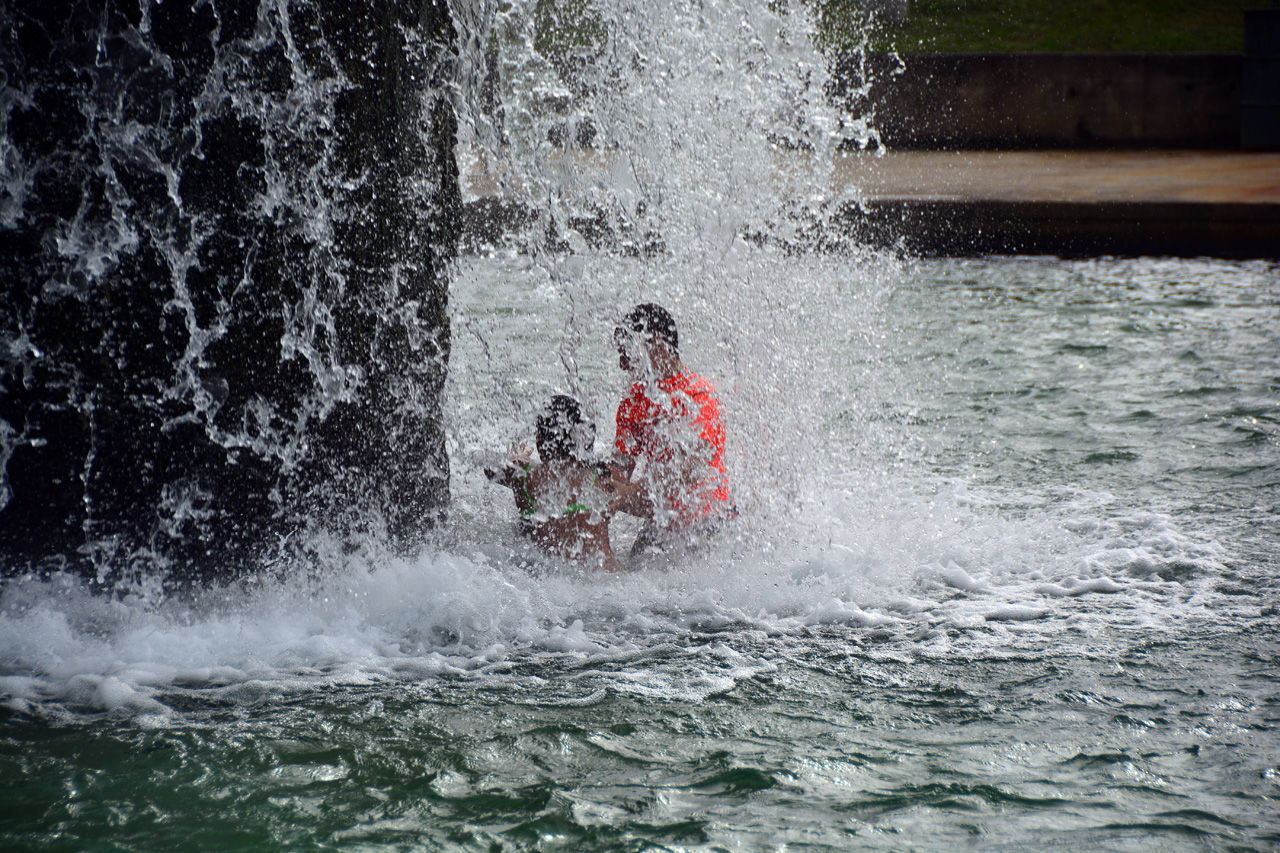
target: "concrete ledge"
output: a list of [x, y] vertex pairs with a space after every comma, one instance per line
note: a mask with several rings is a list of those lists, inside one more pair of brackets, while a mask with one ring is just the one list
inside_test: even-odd
[[[1046, 254], [1064, 256], [1127, 255], [1280, 259], [1280, 153], [1201, 151], [1078, 151], [904, 152], [844, 154], [835, 159], [828, 174], [830, 198], [859, 199], [840, 210], [832, 223], [837, 232], [865, 243], [925, 255]], [[469, 202], [463, 210], [464, 251], [479, 252], [501, 245], [532, 223], [537, 213], [524, 203], [488, 196]], [[643, 233], [602, 213], [587, 210], [565, 223], [591, 248], [623, 254], [647, 254], [664, 251], [663, 235]], [[774, 152], [768, 167], [780, 174], [802, 173], [813, 165], [798, 152]], [[800, 209], [796, 224], [817, 226], [822, 217]], [[553, 250], [570, 251], [569, 235], [552, 235]], [[821, 247], [829, 231], [807, 234], [809, 248]]]
[[1044, 254], [1068, 257], [1161, 255], [1179, 257], [1213, 257], [1231, 259], [1280, 259], [1280, 205], [1265, 204], [1170, 202], [1141, 202], [947, 201], [878, 199], [867, 204], [865, 212], [853, 207], [842, 213], [841, 224], [848, 233], [872, 245], [898, 248], [915, 255], [956, 256], [995, 254]]
[[[868, 201], [863, 207], [848, 206], [835, 219], [836, 228], [860, 242], [919, 256], [963, 256], [995, 254], [1040, 254], [1064, 257], [1131, 256], [1214, 257], [1228, 259], [1280, 259], [1280, 204], [1176, 202], [1113, 202], [891, 199]], [[480, 253], [504, 243], [505, 238], [528, 224], [531, 212], [521, 205], [497, 205], [490, 202], [472, 202], [464, 212], [464, 253]], [[603, 220], [585, 218], [572, 224], [593, 248], [630, 255], [662, 252], [661, 240], [653, 235], [638, 243], [608, 232]], [[569, 244], [553, 240], [553, 249], [569, 252]]]
[[1280, 154], [1212, 151], [1079, 151], [915, 152], [850, 155], [837, 161], [833, 176], [839, 189], [860, 189], [865, 211], [851, 205], [843, 211], [842, 228], [872, 245], [903, 247], [909, 253], [952, 255], [1000, 253], [1052, 254], [1061, 256], [1128, 255], [1211, 256], [1225, 258], [1280, 258]]

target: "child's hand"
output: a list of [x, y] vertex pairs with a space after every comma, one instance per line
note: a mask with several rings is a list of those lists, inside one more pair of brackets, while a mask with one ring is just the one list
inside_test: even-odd
[[606, 511], [610, 516], [619, 512], [624, 512], [642, 517], [647, 517], [652, 514], [652, 506], [648, 494], [647, 483], [615, 479], [610, 493], [612, 497]]
[[523, 469], [532, 464], [536, 450], [533, 445], [526, 441], [519, 444], [512, 448], [507, 461], [508, 467], [517, 467]]

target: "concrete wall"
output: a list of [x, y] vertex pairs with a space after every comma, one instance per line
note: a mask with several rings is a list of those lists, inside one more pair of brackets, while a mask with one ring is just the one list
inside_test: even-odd
[[1245, 51], [1243, 62], [1242, 107], [1242, 147], [1249, 149], [1280, 150], [1280, 8], [1245, 10]]
[[[874, 122], [884, 143], [890, 148], [1240, 148], [1243, 57], [1234, 54], [924, 54], [904, 56], [902, 64], [890, 57], [874, 56], [860, 66], [849, 58], [837, 64], [834, 92], [853, 116], [874, 112]], [[869, 95], [855, 94], [869, 82]]]
[[1241, 259], [1276, 258], [1280, 248], [1280, 205], [1249, 203], [1153, 202], [1045, 202], [901, 200], [882, 200], [869, 202], [864, 209], [850, 204], [838, 221], [846, 233], [867, 244], [924, 256], [971, 256], [991, 254], [1044, 254], [1062, 257], [1135, 256], [1211, 257]]

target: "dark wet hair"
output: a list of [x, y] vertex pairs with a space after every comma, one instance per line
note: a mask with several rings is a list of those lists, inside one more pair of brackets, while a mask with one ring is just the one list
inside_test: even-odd
[[536, 437], [539, 453], [545, 459], [566, 459], [589, 452], [591, 447], [579, 447], [579, 443], [587, 443], [582, 439], [581, 431], [574, 428], [584, 424], [579, 404], [574, 398], [564, 395], [554, 395], [538, 416], [536, 424]]
[[679, 348], [677, 327], [674, 320], [668, 311], [659, 305], [651, 303], [644, 303], [636, 306], [623, 317], [615, 333], [627, 329], [640, 334], [649, 339], [660, 338], [678, 355]]

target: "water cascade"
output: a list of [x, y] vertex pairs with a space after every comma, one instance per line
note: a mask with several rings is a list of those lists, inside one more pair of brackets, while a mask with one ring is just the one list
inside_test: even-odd
[[[467, 338], [479, 336], [487, 358], [481, 369], [468, 359], [458, 368], [455, 398], [469, 399], [478, 385], [493, 393], [499, 428], [481, 418], [459, 422], [452, 431], [468, 470], [477, 470], [485, 450], [505, 444], [512, 417], [526, 422], [553, 388], [580, 396], [602, 429], [609, 429], [617, 399], [616, 356], [608, 346], [613, 325], [630, 304], [653, 300], [671, 305], [684, 329], [692, 364], [703, 364], [727, 387], [739, 502], [774, 522], [790, 515], [813, 487], [811, 472], [826, 466], [831, 450], [825, 432], [831, 418], [862, 422], [865, 397], [833, 392], [818, 379], [840, 370], [825, 342], [848, 341], [856, 359], [875, 359], [876, 315], [896, 260], [850, 240], [847, 218], [857, 213], [857, 188], [835, 188], [830, 174], [841, 152], [878, 148], [874, 123], [846, 106], [856, 98], [848, 93], [839, 103], [809, 7], [748, 3], [675, 3], [656, 16], [642, 3], [505, 5], [492, 19], [485, 40], [492, 98], [479, 101], [460, 130], [463, 194], [472, 220], [467, 242], [476, 257], [513, 250], [552, 301], [532, 322], [554, 317], [558, 333], [541, 345], [520, 334], [521, 347], [504, 347], [510, 324], [470, 311], [457, 319]], [[870, 29], [864, 16], [850, 22], [864, 51]], [[527, 357], [554, 363], [552, 375], [523, 363]], [[875, 382], [874, 374], [859, 367], [856, 382]]]
[[439, 410], [450, 348], [446, 286], [457, 243], [458, 184], [453, 152], [455, 121], [448, 85], [455, 68], [454, 23], [444, 2], [279, 2], [264, 0], [0, 3], [0, 265], [3, 353], [0, 359], [0, 545], [6, 573], [70, 565], [102, 581], [134, 571], [234, 575], [290, 548], [313, 528], [414, 546], [446, 509], [449, 471]]

